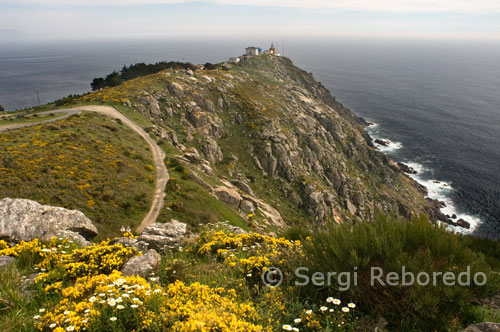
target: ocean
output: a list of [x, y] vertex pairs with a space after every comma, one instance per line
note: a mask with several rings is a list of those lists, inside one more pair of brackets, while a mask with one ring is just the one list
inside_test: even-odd
[[[390, 141], [389, 147], [377, 146], [397, 161], [405, 162], [419, 172], [413, 177], [428, 188], [429, 196], [446, 202], [444, 213], [462, 218], [472, 224], [470, 232], [480, 236], [500, 238], [500, 43], [489, 42], [418, 40], [407, 41], [379, 40], [316, 39], [312, 40], [285, 40], [285, 54], [298, 66], [311, 73], [331, 91], [333, 95], [355, 113], [373, 124], [366, 129], [372, 137]], [[0, 104], [10, 111], [38, 104], [38, 94], [42, 104], [65, 96], [89, 91], [91, 80], [133, 63], [179, 60], [197, 63], [218, 62], [242, 53], [244, 48], [250, 44], [268, 48], [269, 40], [116, 40], [112, 41], [76, 41], [37, 43], [3, 43], [0, 48]], [[283, 42], [278, 42], [278, 50], [283, 51]]]

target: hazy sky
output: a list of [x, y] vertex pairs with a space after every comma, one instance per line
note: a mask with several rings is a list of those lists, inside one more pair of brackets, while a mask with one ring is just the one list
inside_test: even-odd
[[427, 38], [500, 39], [500, 0], [326, 0], [215, 0], [197, 1], [171, 0], [0, 0], [0, 40], [43, 39], [57, 39], [149, 37], [231, 37], [267, 36], [276, 39], [313, 36]]

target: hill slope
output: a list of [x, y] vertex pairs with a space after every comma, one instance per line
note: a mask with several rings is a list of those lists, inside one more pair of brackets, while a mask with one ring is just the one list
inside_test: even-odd
[[[286, 58], [259, 56], [240, 63], [227, 70], [169, 70], [128, 81], [116, 87], [104, 89], [82, 97], [79, 101], [123, 104], [140, 113], [154, 124], [150, 131], [164, 141], [168, 156], [185, 167], [198, 184], [220, 197], [226, 195], [213, 190], [222, 187], [237, 191], [232, 206], [242, 219], [256, 207], [253, 219], [256, 225], [280, 226], [311, 220], [321, 224], [349, 220], [371, 220], [377, 212], [409, 218], [415, 214], [428, 212], [432, 210], [418, 185], [402, 173], [393, 162], [374, 149], [364, 129], [366, 123], [337, 102], [326, 89], [309, 74], [296, 67]], [[172, 195], [167, 194], [165, 217], [176, 216], [175, 210], [185, 203], [181, 200], [172, 206]]]

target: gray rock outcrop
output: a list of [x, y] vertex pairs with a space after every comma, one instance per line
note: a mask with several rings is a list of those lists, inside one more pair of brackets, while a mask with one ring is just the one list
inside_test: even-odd
[[171, 247], [179, 245], [187, 233], [187, 226], [186, 224], [173, 219], [172, 221], [165, 223], [154, 223], [146, 227], [138, 238], [137, 240], [145, 243], [150, 248], [158, 250], [162, 250], [167, 249]]
[[30, 241], [36, 238], [47, 241], [54, 237], [60, 236], [71, 238], [83, 245], [89, 245], [88, 241], [97, 235], [98, 231], [94, 224], [82, 212], [75, 210], [69, 210], [64, 208], [42, 205], [37, 202], [26, 199], [19, 199], [5, 198], [0, 201], [0, 238], [9, 242]]
[[221, 186], [213, 190], [216, 197], [220, 200], [229, 204], [235, 207], [239, 207], [241, 199], [242, 199], [240, 195], [235, 189], [226, 187], [225, 186]]
[[123, 265], [121, 271], [124, 276], [137, 276], [146, 277], [159, 267], [161, 263], [161, 257], [154, 249], [150, 249], [146, 254], [133, 257]]
[[0, 269], [8, 267], [10, 265], [15, 263], [16, 261], [17, 260], [13, 257], [7, 256], [0, 256]]

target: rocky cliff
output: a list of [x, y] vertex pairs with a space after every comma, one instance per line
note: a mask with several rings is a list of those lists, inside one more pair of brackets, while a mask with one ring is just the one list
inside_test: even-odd
[[170, 157], [178, 162], [197, 166], [192, 178], [218, 198], [243, 214], [252, 213], [266, 224], [279, 226], [305, 220], [313, 220], [317, 223], [338, 222], [349, 220], [371, 220], [377, 212], [392, 214], [407, 218], [414, 214], [430, 212], [433, 208], [425, 199], [423, 189], [404, 174], [396, 164], [375, 149], [364, 129], [366, 123], [336, 101], [329, 91], [310, 74], [296, 67], [286, 58], [263, 55], [251, 58], [233, 66], [212, 70], [168, 70], [127, 82], [117, 87], [106, 89], [87, 96], [83, 100], [120, 100], [129, 107], [139, 112], [152, 123], [151, 133], [169, 144]]

